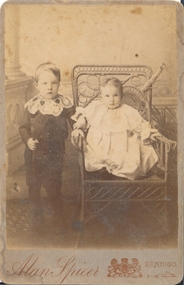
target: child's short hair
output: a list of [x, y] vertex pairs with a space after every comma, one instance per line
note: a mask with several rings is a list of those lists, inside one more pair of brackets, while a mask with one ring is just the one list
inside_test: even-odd
[[112, 78], [105, 78], [101, 84], [100, 85], [100, 91], [101, 89], [101, 88], [106, 87], [104, 86], [110, 85], [118, 88], [119, 89], [121, 94], [122, 94], [122, 82], [118, 79], [114, 77], [110, 77]]
[[35, 82], [37, 83], [39, 79], [40, 74], [44, 71], [48, 71], [54, 74], [59, 80], [59, 81], [61, 80], [60, 71], [53, 63], [47, 62], [42, 64], [41, 64], [36, 68], [35, 77]]

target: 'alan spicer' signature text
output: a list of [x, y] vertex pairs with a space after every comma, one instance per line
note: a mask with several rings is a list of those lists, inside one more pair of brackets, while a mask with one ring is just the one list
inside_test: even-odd
[[34, 253], [27, 258], [27, 259], [22, 262], [14, 262], [12, 265], [11, 271], [8, 270], [7, 273], [9, 275], [25, 276], [29, 276], [48, 277], [48, 276], [58, 278], [56, 277], [60, 277], [60, 284], [61, 284], [69, 277], [95, 277], [98, 275], [99, 271], [99, 267], [93, 268], [88, 267], [84, 261], [84, 267], [77, 268], [76, 259], [75, 255], [71, 257], [63, 256], [57, 260], [57, 266], [54, 266], [54, 269], [48, 268], [42, 268], [38, 266], [39, 257], [34, 256]]

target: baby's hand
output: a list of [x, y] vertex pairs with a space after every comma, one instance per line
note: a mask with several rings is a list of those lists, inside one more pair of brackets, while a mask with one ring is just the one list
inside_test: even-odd
[[150, 137], [149, 137], [152, 141], [156, 141], [156, 138], [161, 136], [161, 134], [155, 129], [151, 129], [150, 132]]
[[80, 115], [77, 121], [73, 126], [74, 131], [76, 129], [85, 129], [86, 127], [86, 119], [81, 115]]
[[73, 128], [74, 130], [82, 128], [82, 124], [81, 123], [77, 121], [78, 122], [74, 123]]
[[36, 144], [39, 143], [37, 139], [30, 138], [29, 140], [28, 138], [27, 145], [29, 148], [29, 149], [34, 150], [36, 149]]

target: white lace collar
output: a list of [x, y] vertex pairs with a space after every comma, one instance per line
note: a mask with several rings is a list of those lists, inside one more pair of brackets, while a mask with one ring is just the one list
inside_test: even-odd
[[68, 108], [72, 107], [72, 104], [68, 98], [58, 94], [55, 98], [51, 99], [47, 99], [42, 97], [41, 95], [37, 95], [33, 98], [28, 101], [24, 106], [28, 108], [28, 110], [31, 114], [35, 114], [38, 111], [44, 115], [50, 115], [59, 116], [63, 110], [63, 108]]

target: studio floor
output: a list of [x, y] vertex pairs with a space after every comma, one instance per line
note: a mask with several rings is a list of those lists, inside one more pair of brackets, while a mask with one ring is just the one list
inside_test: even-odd
[[[38, 231], [32, 231], [31, 206], [27, 193], [27, 188], [25, 184], [25, 172], [24, 167], [7, 179], [6, 227], [7, 246], [12, 249], [27, 248], [35, 249], [40, 248], [129, 248], [136, 249], [159, 248], [171, 248], [177, 245], [178, 210], [177, 203], [177, 190], [174, 182], [176, 178], [172, 172], [170, 178], [172, 183], [168, 183], [168, 200], [159, 204], [151, 201], [147, 202], [134, 202], [130, 201], [113, 203], [98, 215], [82, 225], [80, 222], [81, 204], [80, 194], [81, 190], [77, 158], [78, 154], [69, 143], [65, 158], [65, 164], [63, 174], [63, 183], [62, 192], [64, 203], [63, 202], [62, 229], [58, 233], [54, 232], [57, 226], [54, 223], [52, 209], [44, 189], [42, 189], [42, 198], [43, 220], [42, 225]], [[88, 218], [88, 206], [85, 213]]]

